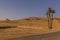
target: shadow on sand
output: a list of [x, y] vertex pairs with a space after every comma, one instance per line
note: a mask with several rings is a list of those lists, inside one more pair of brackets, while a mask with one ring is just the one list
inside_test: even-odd
[[60, 31], [58, 32], [48, 33], [46, 34], [34, 35], [23, 37], [18, 38], [8, 39], [9, 40], [60, 40]]
[[0, 29], [4, 29], [11, 28], [16, 28], [18, 26], [0, 26]]

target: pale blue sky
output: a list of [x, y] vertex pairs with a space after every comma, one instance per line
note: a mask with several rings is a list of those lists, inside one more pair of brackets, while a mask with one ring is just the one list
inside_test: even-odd
[[5, 18], [14, 19], [19, 19], [29, 17], [45, 17], [46, 15], [45, 14], [47, 10], [48, 7], [50, 7], [56, 10], [56, 14], [55, 15], [56, 17], [60, 17], [60, 0], [0, 0], [0, 19], [7, 19]]

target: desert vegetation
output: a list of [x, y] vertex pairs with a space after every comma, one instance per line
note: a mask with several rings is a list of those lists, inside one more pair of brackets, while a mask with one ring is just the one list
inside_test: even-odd
[[48, 26], [51, 30], [52, 29], [53, 17], [54, 12], [55, 14], [55, 10], [52, 10], [52, 8], [48, 8], [48, 10], [46, 14], [48, 19]]

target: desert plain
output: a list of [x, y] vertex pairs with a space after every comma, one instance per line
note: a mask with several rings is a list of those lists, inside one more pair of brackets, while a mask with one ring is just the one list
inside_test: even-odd
[[[32, 36], [32, 35], [40, 35], [43, 36], [44, 34], [47, 34], [47, 33], [55, 33], [55, 32], [59, 32], [60, 31], [60, 19], [59, 18], [54, 18], [53, 22], [52, 29], [49, 29], [49, 27], [48, 27], [48, 21], [47, 18], [29, 17], [29, 18], [25, 18], [26, 19], [10, 20], [10, 21], [7, 21], [7, 20], [2, 20], [0, 21], [0, 40], [15, 40], [16, 39], [16, 40], [39, 40], [40, 39], [34, 36], [35, 38], [32, 39], [29, 38], [29, 39], [19, 39], [19, 38], [22, 38], [22, 37], [28, 37], [28, 36]], [[49, 40], [49, 39], [41, 39], [41, 40]], [[35, 39], [35, 38], [37, 38], [37, 39]], [[5, 28], [6, 27], [6, 28]], [[43, 35], [42, 35], [43, 34]], [[52, 34], [53, 35], [53, 34]], [[44, 36], [45, 37], [45, 36]], [[17, 39], [18, 38], [18, 39]]]

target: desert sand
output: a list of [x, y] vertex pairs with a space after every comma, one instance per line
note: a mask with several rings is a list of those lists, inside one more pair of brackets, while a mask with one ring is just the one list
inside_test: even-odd
[[[36, 40], [40, 38], [37, 38], [39, 34], [39, 37], [42, 37], [42, 39], [41, 40], [49, 40], [49, 38], [47, 38], [47, 37], [50, 37], [49, 35], [51, 35], [51, 36], [54, 35], [54, 33], [56, 34], [56, 36], [60, 35], [60, 34], [59, 34], [60, 32], [59, 32], [60, 31], [60, 27], [59, 26], [60, 26], [60, 23], [58, 19], [55, 19], [53, 20], [53, 29], [50, 29], [48, 28], [48, 23], [46, 18], [37, 18], [38, 17], [26, 18], [26, 19], [21, 19], [21, 20], [10, 20], [8, 23], [7, 21], [0, 21], [0, 27], [4, 26], [2, 27], [11, 26], [12, 28], [6, 28], [6, 29], [4, 29], [2, 28], [2, 29], [0, 29], [0, 40], [15, 40], [16, 37], [16, 40], [24, 40], [25, 39], [25, 40], [28, 40], [28, 39], [25, 39], [25, 36], [27, 38], [29, 37], [30, 40], [35, 40], [36, 39]], [[34, 36], [32, 37], [33, 39], [30, 39], [30, 37], [28, 36], [37, 35], [35, 37]], [[45, 38], [46, 35], [46, 39], [43, 39], [43, 38]], [[53, 37], [51, 37], [52, 38], [54, 39]], [[56, 31], [57, 33], [55, 33]], [[50, 34], [47, 34], [50, 33]], [[51, 34], [51, 33], [53, 33]], [[42, 35], [40, 36], [40, 35]], [[23, 38], [21, 39], [21, 38]], [[15, 27], [14, 27], [15, 26]], [[43, 34], [43, 35], [42, 34]], [[58, 35], [57, 35], [58, 34]]]

